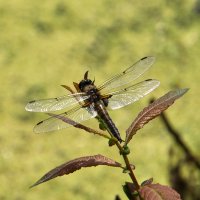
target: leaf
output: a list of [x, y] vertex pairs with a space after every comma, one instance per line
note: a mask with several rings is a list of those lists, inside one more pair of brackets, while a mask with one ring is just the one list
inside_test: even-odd
[[137, 199], [136, 197], [138, 196], [136, 194], [138, 193], [136, 189], [135, 188], [134, 184], [131, 182], [125, 182], [125, 185], [123, 185], [123, 189], [125, 193], [128, 198], [128, 199], [132, 200]]
[[151, 184], [153, 182], [153, 178], [149, 178], [151, 179], [146, 180], [141, 183], [141, 186], [143, 186]]
[[169, 186], [165, 186], [158, 184], [151, 184], [140, 188], [139, 192], [141, 196], [144, 200], [181, 200], [181, 198], [179, 194], [174, 190], [170, 187]]
[[88, 167], [101, 165], [105, 165], [115, 167], [121, 167], [121, 164], [111, 159], [106, 157], [99, 154], [98, 155], [81, 157], [70, 161], [63, 164], [53, 169], [44, 175], [44, 176], [31, 186], [29, 187], [33, 187], [42, 183], [50, 180], [56, 178], [56, 177], [65, 175], [75, 172], [75, 171], [80, 169], [83, 167]]
[[65, 117], [61, 115], [57, 115], [52, 113], [47, 113], [49, 116], [57, 118], [68, 124], [69, 124], [75, 127], [86, 131], [87, 132], [91, 133], [96, 134], [105, 138], [110, 139], [110, 137], [105, 134], [101, 131], [96, 130], [88, 127], [76, 122], [69, 118]]
[[135, 119], [130, 126], [126, 131], [126, 138], [125, 145], [131, 140], [134, 134], [146, 124], [151, 120], [158, 116], [165, 110], [174, 103], [175, 99], [176, 100], [185, 94], [189, 89], [187, 88], [183, 89], [176, 89], [178, 90], [168, 92], [168, 93], [156, 100], [147, 107], [142, 110]]

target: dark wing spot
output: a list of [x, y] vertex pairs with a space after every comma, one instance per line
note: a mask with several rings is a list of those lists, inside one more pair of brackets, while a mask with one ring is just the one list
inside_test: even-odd
[[144, 57], [140, 60], [143, 60], [147, 58], [148, 57]]
[[35, 103], [37, 101], [34, 100], [29, 102], [31, 105], [31, 103]]
[[43, 123], [45, 121], [41, 121], [36, 124], [37, 125], [39, 125]]
[[53, 98], [57, 101], [58, 101], [58, 98]]
[[144, 81], [150, 81], [154, 79], [148, 79]]

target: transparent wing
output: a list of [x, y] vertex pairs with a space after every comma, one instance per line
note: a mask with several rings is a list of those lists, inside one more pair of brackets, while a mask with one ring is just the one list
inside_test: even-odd
[[57, 115], [59, 117], [51, 117], [38, 123], [34, 128], [34, 132], [37, 133], [44, 133], [58, 130], [66, 128], [71, 126], [71, 125], [61, 120], [62, 118], [66, 117], [71, 119], [78, 123], [95, 117], [97, 114], [93, 107], [94, 106], [83, 108], [80, 106], [78, 106], [68, 112], [65, 112], [61, 114]]
[[145, 57], [141, 59], [130, 67], [128, 68], [124, 71], [109, 79], [97, 88], [100, 90], [102, 90], [102, 93], [107, 93], [114, 89], [122, 86], [129, 83], [137, 78], [150, 68], [150, 66], [154, 63], [155, 59], [155, 57], [149, 56], [150, 57]]
[[118, 91], [112, 93], [109, 95], [113, 95], [108, 100], [108, 109], [112, 109], [112, 110], [121, 108], [134, 102], [138, 100], [146, 95], [152, 91], [159, 86], [160, 82], [156, 80], [149, 79], [128, 87]]
[[86, 93], [74, 93], [76, 94], [71, 94], [63, 96], [56, 98], [45, 99], [39, 100], [30, 101], [26, 106], [25, 108], [27, 111], [36, 112], [48, 112], [60, 110], [71, 106], [77, 104], [78, 102], [82, 102], [85, 100], [89, 98], [90, 97], [84, 94]]

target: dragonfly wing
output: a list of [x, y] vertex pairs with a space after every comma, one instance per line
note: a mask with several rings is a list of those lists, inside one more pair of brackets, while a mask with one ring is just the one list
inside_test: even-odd
[[56, 98], [45, 99], [39, 100], [30, 101], [26, 106], [25, 108], [27, 111], [36, 112], [48, 112], [60, 110], [71, 106], [77, 104], [78, 102], [82, 102], [85, 100], [89, 98], [90, 97], [84, 94], [86, 93], [74, 93], [76, 94], [71, 94], [63, 96]]
[[97, 114], [93, 107], [92, 106], [84, 108], [83, 109], [80, 105], [76, 107], [68, 112], [65, 112], [61, 114], [49, 118], [38, 123], [34, 128], [34, 132], [37, 133], [44, 133], [58, 130], [66, 128], [70, 126], [72, 126], [71, 125], [63, 121], [65, 118], [69, 118], [78, 123], [95, 117]]
[[114, 109], [118, 109], [125, 106], [130, 104], [138, 100], [146, 95], [152, 91], [159, 86], [160, 82], [156, 80], [149, 79], [128, 87], [118, 91], [111, 93], [111, 98], [108, 99], [108, 108], [114, 110]]
[[109, 79], [104, 83], [97, 88], [100, 90], [102, 90], [102, 93], [107, 93], [112, 91], [113, 89], [118, 88], [126, 84], [127, 84], [136, 79], [151, 67], [155, 60], [155, 57], [150, 56], [148, 57], [144, 57], [121, 73], [118, 74], [110, 79]]

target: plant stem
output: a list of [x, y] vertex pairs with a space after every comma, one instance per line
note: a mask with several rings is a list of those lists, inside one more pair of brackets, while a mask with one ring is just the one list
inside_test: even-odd
[[132, 169], [127, 155], [123, 155], [124, 160], [126, 164], [126, 166], [129, 171], [129, 175], [131, 178], [135, 186], [135, 189], [138, 191], [140, 187], [134, 173], [133, 174], [133, 170]]
[[[129, 171], [129, 175], [133, 182], [135, 186], [135, 190], [138, 191], [140, 187], [140, 185], [139, 185], [134, 173], [130, 163], [127, 155], [123, 154], [122, 154], [124, 161], [126, 165], [126, 167]], [[122, 147], [119, 143], [120, 142], [116, 142], [116, 145], [120, 151], [121, 152], [123, 152], [123, 148]]]
[[[137, 180], [133, 172], [133, 170], [130, 163], [127, 155], [123, 153], [124, 150], [120, 143], [117, 140], [116, 143], [115, 143], [119, 150], [121, 155], [122, 155], [125, 163], [126, 165], [127, 170], [128, 168], [130, 178], [131, 178], [135, 186], [135, 190], [138, 191], [140, 187], [140, 185], [139, 185]], [[111, 136], [112, 138], [113, 136], [113, 135], [109, 129], [106, 123], [100, 118], [98, 119], [102, 121], [99, 122], [103, 122], [104, 126], [105, 124], [106, 129]]]

